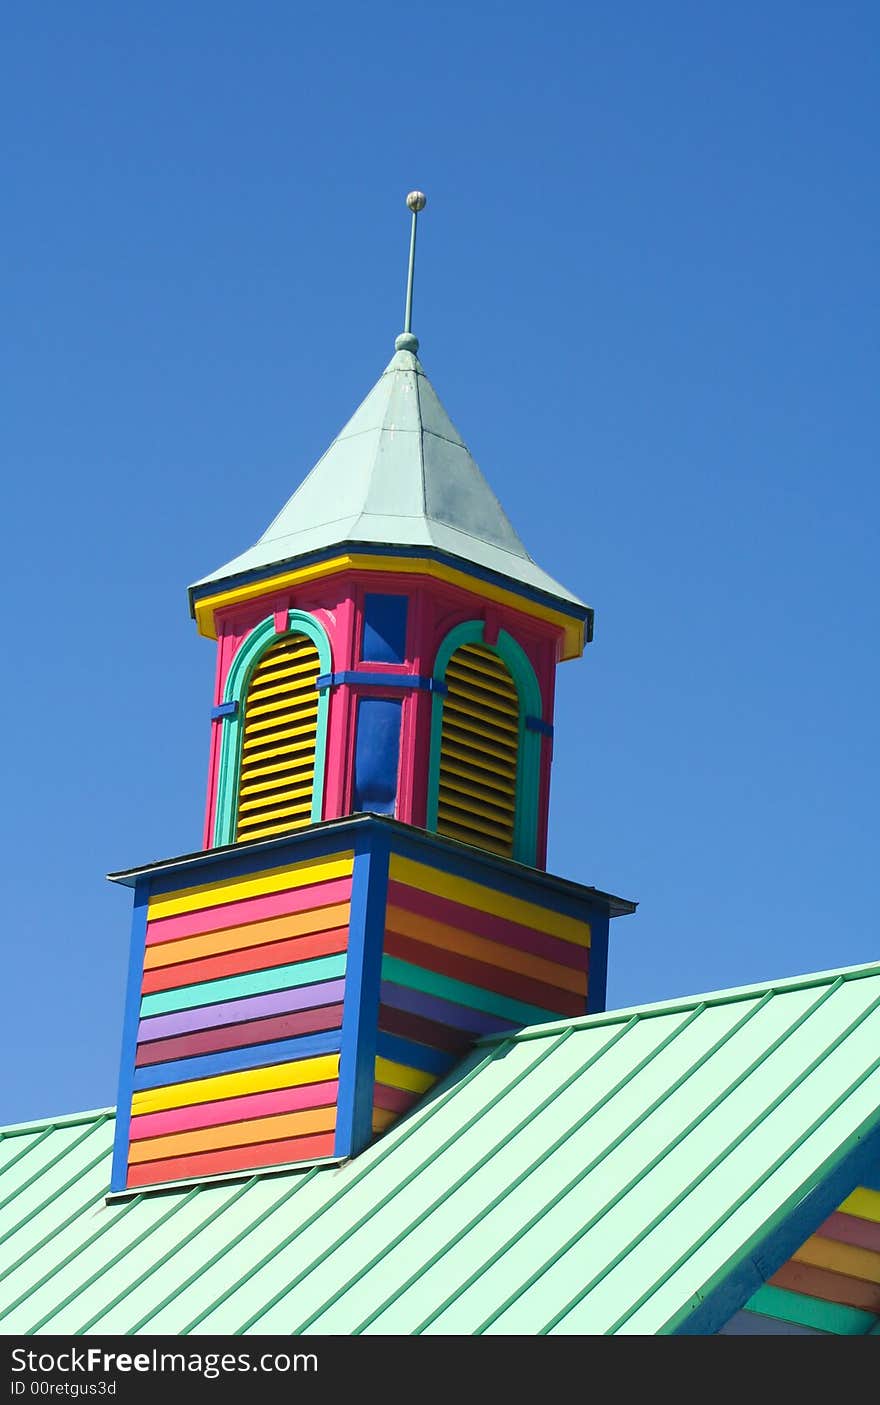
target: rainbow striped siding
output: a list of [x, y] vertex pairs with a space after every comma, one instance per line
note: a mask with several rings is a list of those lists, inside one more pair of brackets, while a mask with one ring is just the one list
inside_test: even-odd
[[524, 901], [492, 887], [392, 853], [390, 862], [381, 975], [373, 1130], [380, 1133], [423, 1094], [481, 1035], [586, 1012], [591, 931], [588, 921], [536, 902]]
[[790, 1331], [812, 1331], [842, 1335], [863, 1335], [873, 1332], [880, 1320], [880, 1189], [857, 1188], [802, 1246], [754, 1295], [724, 1331], [729, 1334], [785, 1334]]
[[603, 1008], [608, 919], [634, 905], [384, 817], [363, 815], [316, 825], [279, 837], [221, 848], [112, 876], [136, 890], [112, 1185], [115, 1192], [356, 1154], [429, 1090], [481, 1036]]
[[[345, 853], [304, 864], [288, 864], [151, 896], [148, 903], [131, 1106], [126, 1188], [320, 1158], [333, 1155], [354, 854]], [[315, 1036], [322, 1036], [328, 1049], [315, 1057], [310, 1055]]]

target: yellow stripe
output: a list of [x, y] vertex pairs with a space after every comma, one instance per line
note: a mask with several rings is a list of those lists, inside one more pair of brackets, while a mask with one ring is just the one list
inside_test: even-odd
[[267, 719], [279, 713], [288, 714], [295, 714], [298, 719], [317, 717], [318, 705], [313, 696], [315, 689], [311, 689], [309, 698], [299, 699], [284, 691], [275, 691], [263, 693], [257, 698], [249, 692], [247, 702], [247, 718], [251, 720], [257, 718]]
[[390, 862], [390, 878], [440, 897], [444, 897], [549, 934], [582, 946], [590, 946], [590, 929], [588, 923], [507, 895], [474, 882], [392, 854]]
[[277, 768], [267, 768], [268, 774], [262, 776], [249, 772], [246, 784], [241, 784], [240, 791], [243, 806], [245, 800], [300, 784], [303, 790], [308, 790], [313, 779], [314, 769], [310, 768], [301, 773], [297, 771], [293, 776], [288, 772], [278, 772]]
[[205, 597], [195, 604], [194, 611], [199, 633], [211, 639], [217, 639], [215, 613], [218, 609], [329, 576], [345, 570], [381, 571], [401, 575], [419, 575], [449, 583], [483, 598], [498, 602], [518, 612], [551, 624], [563, 632], [562, 660], [581, 657], [585, 646], [584, 623], [554, 609], [440, 563], [417, 558], [367, 556], [344, 554], [326, 561], [299, 568]]
[[[274, 795], [260, 792], [240, 804], [238, 825], [239, 831], [246, 827], [251, 827], [288, 816], [310, 814], [311, 810], [311, 800], [308, 790], [300, 786], [291, 786], [283, 795]], [[270, 804], [273, 808], [267, 809]]]
[[515, 778], [516, 764], [516, 751], [491, 747], [485, 744], [476, 744], [466, 737], [453, 736], [451, 729], [447, 738], [445, 720], [442, 741], [444, 762], [447, 755], [481, 773], [484, 768], [492, 767], [488, 774], [493, 776], [496, 784], [503, 787], [506, 793], [510, 793], [510, 782]]
[[[489, 791], [481, 797], [488, 803], [512, 812], [515, 807], [510, 795], [510, 787], [492, 773], [480, 770], [475, 765], [467, 769], [465, 763], [456, 760], [456, 764], [444, 753], [443, 761], [444, 769], [444, 783], [448, 788], [469, 796], [480, 791]], [[458, 787], [450, 777], [456, 777], [465, 783]]]
[[280, 823], [259, 826], [253, 825], [244, 826], [240, 825], [238, 839], [243, 840], [248, 840], [260, 838], [266, 838], [291, 832], [296, 829], [305, 827], [311, 823], [309, 815], [303, 815], [296, 819], [292, 818]]
[[386, 1059], [378, 1055], [375, 1065], [375, 1075], [377, 1083], [407, 1091], [424, 1092], [437, 1081], [437, 1076]]
[[148, 910], [149, 920], [195, 911], [225, 903], [306, 886], [311, 884], [349, 876], [353, 869], [353, 853], [349, 852], [319, 860], [312, 859], [233, 879], [227, 879], [165, 894], [151, 899]]
[[863, 1219], [880, 1222], [880, 1192], [859, 1187], [839, 1207], [840, 1211]]
[[[254, 767], [273, 761], [271, 770], [276, 773], [284, 769], [296, 769], [307, 765], [313, 768], [314, 750], [314, 733], [301, 742], [283, 742], [283, 738], [268, 736], [251, 744], [252, 749], [250, 753], [242, 756], [242, 773], [254, 774]], [[276, 760], [282, 758], [281, 764]]]
[[486, 711], [486, 719], [503, 731], [517, 733], [519, 708], [515, 697], [511, 700], [499, 700], [494, 701], [482, 696], [473, 688], [468, 686], [461, 680], [455, 679], [454, 684], [450, 684], [451, 671], [447, 670], [447, 681], [449, 685], [448, 705], [468, 719], [474, 716], [474, 710], [461, 706], [459, 699], [465, 698]]
[[338, 1078], [339, 1054], [332, 1054], [261, 1068], [240, 1071], [153, 1089], [136, 1091], [132, 1097], [132, 1115], [141, 1115], [171, 1108], [186, 1106], [259, 1092], [332, 1080]]
[[880, 1283], [880, 1253], [816, 1235], [807, 1240], [793, 1256], [795, 1261], [825, 1269], [875, 1284]]
[[[464, 822], [476, 830], [481, 830], [482, 826], [478, 821], [471, 821], [471, 817], [478, 816], [495, 826], [494, 832], [500, 837], [507, 837], [513, 831], [513, 806], [504, 806], [494, 805], [477, 794], [475, 789], [451, 784], [448, 778], [444, 777], [440, 784], [439, 803], [439, 811], [443, 817], [448, 817], [452, 823], [463, 823], [455, 817], [462, 813], [466, 818]], [[510, 814], [498, 813], [499, 809], [509, 810]]]

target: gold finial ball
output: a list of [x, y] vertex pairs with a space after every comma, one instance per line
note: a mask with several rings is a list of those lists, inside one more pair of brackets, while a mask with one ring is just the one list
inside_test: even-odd
[[409, 193], [406, 198], [406, 203], [408, 208], [415, 213], [417, 213], [424, 209], [426, 205], [426, 195], [422, 192], [417, 190]]

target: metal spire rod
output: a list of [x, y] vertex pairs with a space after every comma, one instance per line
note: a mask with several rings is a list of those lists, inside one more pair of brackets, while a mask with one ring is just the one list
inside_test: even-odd
[[408, 272], [405, 310], [404, 329], [404, 334], [411, 334], [412, 307], [417, 227], [418, 213], [426, 206], [426, 196], [420, 191], [411, 191], [406, 198], [406, 203], [412, 214]]

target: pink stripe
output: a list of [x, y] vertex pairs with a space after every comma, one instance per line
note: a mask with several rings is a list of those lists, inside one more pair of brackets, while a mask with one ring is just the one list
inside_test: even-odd
[[545, 958], [574, 969], [584, 970], [587, 964], [589, 949], [542, 932], [459, 903], [450, 899], [438, 897], [392, 879], [388, 885], [388, 904], [448, 925], [462, 931]]
[[820, 1236], [875, 1252], [880, 1252], [880, 1223], [865, 1220], [845, 1212], [838, 1211], [832, 1214], [815, 1233]]
[[404, 1112], [421, 1098], [421, 1094], [398, 1089], [377, 1082], [374, 1092], [374, 1104], [375, 1108], [400, 1114]]
[[210, 1103], [179, 1108], [132, 1117], [130, 1136], [133, 1141], [173, 1132], [187, 1131], [315, 1107], [331, 1106], [336, 1102], [338, 1082], [334, 1080], [288, 1089], [273, 1090]]
[[148, 921], [146, 941], [148, 945], [216, 931], [270, 918], [318, 909], [324, 906], [347, 901], [351, 892], [351, 877], [227, 903], [193, 912]]

